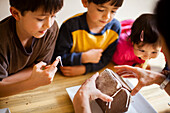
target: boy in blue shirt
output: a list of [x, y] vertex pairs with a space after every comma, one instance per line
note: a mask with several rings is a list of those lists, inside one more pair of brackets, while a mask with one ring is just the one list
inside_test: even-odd
[[121, 7], [123, 0], [82, 0], [82, 3], [84, 7], [88, 9], [88, 11], [84, 13], [76, 15], [72, 17], [63, 23], [60, 29], [58, 38], [56, 44], [55, 50], [53, 56], [52, 61], [54, 61], [56, 56], [60, 55], [62, 58], [63, 63], [64, 67], [60, 67], [60, 68], [62, 72], [65, 76], [74, 76], [88, 73], [89, 72], [97, 71], [101, 69], [109, 63], [115, 50], [117, 43], [118, 38], [120, 34], [121, 30], [119, 21], [118, 21], [114, 18], [115, 14], [119, 7]]

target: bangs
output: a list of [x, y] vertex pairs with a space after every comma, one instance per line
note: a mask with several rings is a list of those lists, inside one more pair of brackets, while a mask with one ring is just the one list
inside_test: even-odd
[[[143, 46], [147, 45], [151, 45], [155, 50], [158, 46], [159, 47], [161, 48], [162, 47], [161, 40], [156, 41], [155, 43], [151, 43], [139, 42], [137, 45], [137, 46], [140, 50]], [[136, 43], [135, 42], [135, 44], [136, 44]]]
[[58, 12], [63, 6], [63, 0], [10, 0], [10, 4], [13, 8], [14, 7], [20, 11], [23, 16], [24, 14], [24, 12], [27, 11], [31, 11], [33, 12], [39, 9], [40, 8], [42, 8], [45, 13], [50, 13], [50, 14]]
[[62, 7], [63, 5], [63, 0], [40, 0], [41, 4], [39, 2], [40, 6], [38, 7], [42, 7], [45, 13], [50, 13], [50, 14], [58, 12]]
[[117, 7], [121, 7], [123, 3], [123, 0], [110, 0], [111, 2], [111, 7], [113, 5]]
[[88, 0], [89, 3], [92, 2], [98, 5], [99, 4], [103, 4], [109, 2], [111, 2], [110, 6], [111, 5], [112, 6], [113, 5], [117, 7], [121, 7], [123, 3], [124, 0]]

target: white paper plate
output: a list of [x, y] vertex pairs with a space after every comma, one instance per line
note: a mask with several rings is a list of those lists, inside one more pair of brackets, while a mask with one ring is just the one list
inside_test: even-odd
[[5, 109], [0, 109], [0, 113], [11, 113], [9, 109], [10, 108], [3, 108]]
[[[132, 97], [128, 111], [125, 113], [157, 113], [154, 109], [147, 101], [140, 93], [138, 93], [134, 96], [132, 96]], [[77, 86], [75, 86], [67, 88], [66, 89], [67, 92], [72, 102], [74, 97], [74, 96], [80, 87], [81, 85]], [[91, 101], [91, 107], [92, 113], [103, 113], [99, 106], [98, 105], [95, 101]], [[133, 86], [128, 79], [124, 79], [128, 85], [132, 88], [133, 88]]]

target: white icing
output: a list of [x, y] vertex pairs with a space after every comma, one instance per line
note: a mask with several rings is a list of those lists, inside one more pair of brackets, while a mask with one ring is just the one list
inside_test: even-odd
[[61, 61], [61, 56], [59, 56], [55, 59], [59, 59], [61, 65], [63, 68], [62, 59]]
[[129, 92], [126, 90], [125, 89], [127, 96], [126, 108], [127, 107], [128, 107], [129, 100], [130, 96], [130, 92]]

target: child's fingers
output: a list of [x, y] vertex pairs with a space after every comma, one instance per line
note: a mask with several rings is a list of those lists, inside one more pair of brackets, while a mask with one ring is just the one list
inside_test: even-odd
[[50, 72], [54, 72], [52, 71], [56, 72], [57, 71], [57, 67], [56, 66], [58, 65], [59, 61], [59, 59], [57, 59], [49, 66], [50, 67], [46, 69]]
[[64, 75], [69, 75], [70, 74], [70, 70], [61, 70]]
[[50, 65], [46, 65], [48, 66], [44, 66], [42, 70], [44, 70], [50, 67]]
[[65, 67], [60, 66], [60, 69], [63, 74], [63, 75], [67, 76], [71, 76], [71, 67], [69, 66], [63, 66]]
[[60, 66], [60, 69], [63, 70], [70, 70], [71, 68], [71, 66], [62, 66], [64, 67]]
[[56, 67], [58, 65], [59, 61], [59, 59], [56, 59], [51, 65]]
[[41, 70], [42, 67], [48, 65], [46, 63], [41, 61], [42, 62], [37, 63], [39, 64], [34, 65], [34, 68], [40, 70]]

